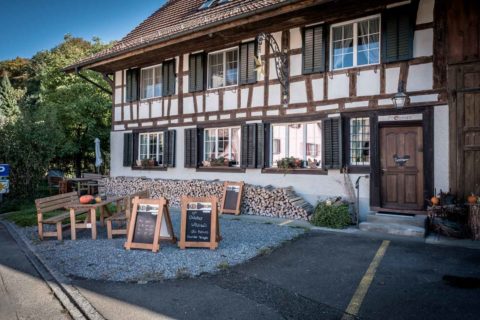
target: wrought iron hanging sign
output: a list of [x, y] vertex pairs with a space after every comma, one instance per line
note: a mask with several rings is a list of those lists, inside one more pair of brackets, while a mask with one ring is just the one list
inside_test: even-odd
[[[288, 59], [288, 55], [280, 49], [279, 45], [275, 39], [270, 33], [262, 32], [257, 37], [259, 52], [262, 44], [265, 41], [269, 46], [274, 57], [277, 77], [281, 85], [282, 89], [282, 103], [284, 107], [288, 107], [289, 97], [289, 80]], [[260, 52], [255, 59], [256, 69], [257, 72], [264, 73], [265, 71], [263, 65], [261, 61]]]

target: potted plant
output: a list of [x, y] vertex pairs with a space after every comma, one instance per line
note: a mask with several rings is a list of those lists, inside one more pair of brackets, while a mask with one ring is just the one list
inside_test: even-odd
[[285, 174], [289, 171], [293, 169], [296, 169], [301, 168], [302, 162], [303, 161], [299, 159], [294, 157], [286, 157], [276, 161], [277, 167], [282, 170]]

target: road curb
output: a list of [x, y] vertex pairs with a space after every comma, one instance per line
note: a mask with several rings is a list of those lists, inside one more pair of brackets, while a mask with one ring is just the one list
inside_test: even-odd
[[10, 234], [20, 247], [26, 256], [60, 302], [69, 313], [72, 318], [76, 320], [106, 320], [80, 292], [76, 287], [71, 284], [71, 281], [53, 268], [40, 256], [36, 252], [26, 237], [17, 231], [13, 225], [9, 222], [0, 220], [0, 223], [4, 225]]

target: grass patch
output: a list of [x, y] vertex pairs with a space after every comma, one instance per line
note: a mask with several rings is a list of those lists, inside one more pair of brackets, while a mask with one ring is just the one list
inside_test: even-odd
[[228, 262], [227, 261], [223, 261], [221, 262], [217, 265], [217, 267], [218, 269], [223, 270], [227, 270], [230, 266]]
[[261, 248], [258, 252], [259, 255], [261, 256], [265, 256], [269, 254], [273, 251], [273, 249], [269, 247], [263, 247], [265, 248]]

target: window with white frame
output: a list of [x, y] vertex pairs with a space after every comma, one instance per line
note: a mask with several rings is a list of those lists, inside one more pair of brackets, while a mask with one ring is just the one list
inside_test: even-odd
[[222, 158], [228, 162], [229, 166], [240, 166], [240, 151], [241, 131], [240, 127], [228, 127], [226, 128], [210, 128], [204, 130], [204, 151], [203, 160], [214, 162]]
[[238, 48], [233, 48], [235, 49], [231, 49], [219, 52], [211, 53], [208, 56], [208, 88], [216, 88], [228, 86], [237, 85], [238, 83]]
[[152, 133], [139, 133], [139, 160], [154, 160], [156, 165], [160, 166], [164, 164], [164, 136], [163, 132], [156, 132]]
[[272, 124], [272, 164], [275, 166], [278, 160], [287, 157], [293, 157], [305, 161], [310, 160], [319, 163], [321, 162], [322, 149], [322, 126], [320, 121], [318, 122], [282, 124]]
[[333, 70], [365, 65], [380, 64], [380, 16], [374, 16], [345, 23], [338, 24], [331, 27], [331, 41], [330, 45], [331, 49], [331, 65]]
[[141, 99], [145, 99], [162, 96], [162, 65], [141, 69]]
[[370, 150], [369, 146], [370, 140], [370, 122], [368, 117], [364, 118], [354, 118], [350, 119], [350, 164], [358, 166], [366, 165], [370, 165]]

